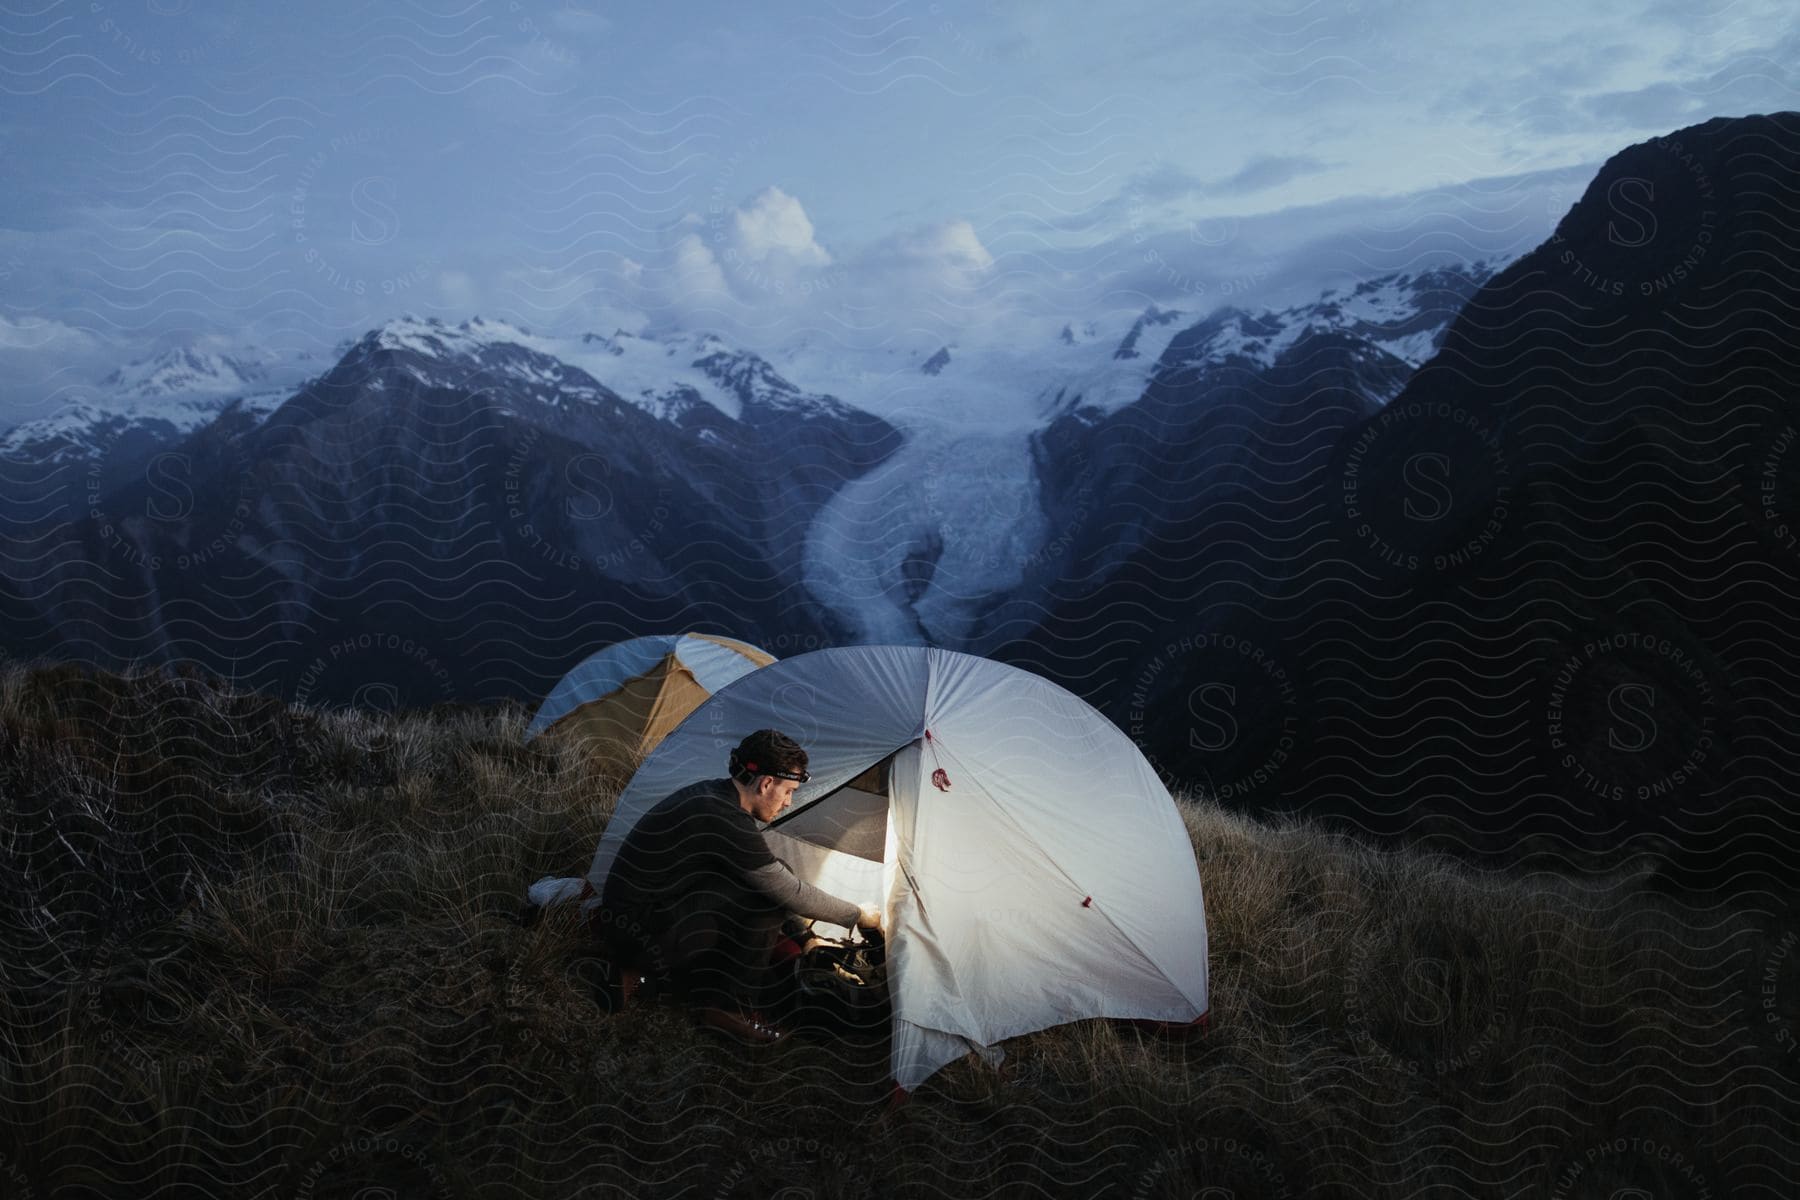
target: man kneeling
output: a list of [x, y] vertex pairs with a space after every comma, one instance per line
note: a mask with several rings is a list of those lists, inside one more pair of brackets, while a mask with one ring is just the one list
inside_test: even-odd
[[799, 879], [772, 854], [756, 823], [771, 821], [790, 804], [798, 786], [808, 780], [806, 750], [782, 732], [766, 728], [747, 736], [729, 756], [729, 777], [700, 781], [677, 790], [643, 814], [622, 842], [603, 889], [602, 904], [614, 933], [633, 930], [629, 952], [666, 973], [677, 992], [699, 1007], [710, 1022], [756, 1040], [775, 1041], [781, 1034], [762, 1014], [777, 1006], [780, 979], [771, 958], [788, 912], [849, 927], [879, 928], [879, 910], [839, 899]]

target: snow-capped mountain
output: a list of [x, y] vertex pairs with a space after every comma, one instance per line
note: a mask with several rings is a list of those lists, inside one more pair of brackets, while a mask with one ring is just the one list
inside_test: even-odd
[[721, 340], [709, 334], [682, 333], [659, 339], [641, 336], [621, 329], [608, 336], [586, 333], [570, 361], [585, 361], [589, 373], [606, 380], [615, 392], [657, 416], [679, 423], [699, 405], [706, 403], [733, 420], [740, 418], [743, 401], [728, 372], [717, 369], [734, 356]]
[[[1351, 816], [1362, 830], [1432, 830], [1446, 844], [1546, 842], [1546, 864], [1570, 830], [1610, 847], [1631, 828], [1705, 837], [1722, 881], [1740, 878], [1747, 835], [1772, 828], [1766, 782], [1798, 775], [1789, 730], [1798, 651], [1780, 636], [1794, 596], [1794, 365], [1784, 331], [1798, 247], [1780, 234], [1800, 155], [1800, 123], [1784, 115], [1714, 121], [1618, 155], [1546, 242], [1517, 262], [1388, 275], [1280, 311], [1143, 309], [1059, 315], [1028, 328], [901, 334], [876, 347], [837, 346], [838, 329], [751, 351], [699, 333], [628, 332], [547, 339], [499, 322], [401, 319], [346, 345], [338, 363], [257, 422], [220, 415], [179, 442], [184, 473], [157, 467], [118, 487], [77, 485], [78, 507], [51, 529], [0, 517], [0, 632], [9, 651], [103, 662], [188, 660], [311, 703], [393, 693], [408, 701], [536, 697], [598, 645], [654, 630], [694, 628], [744, 637], [780, 654], [857, 639], [921, 640], [991, 654], [1065, 684], [1112, 719], [1166, 770], [1236, 802]], [[1621, 180], [1653, 181], [1657, 240], [1621, 246], [1607, 199]], [[1665, 735], [1623, 753], [1602, 715], [1624, 680]], [[833, 699], [799, 687], [777, 701], [795, 730]], [[1567, 746], [1544, 735], [1544, 707], [1568, 685]], [[1742, 233], [1743, 253], [1701, 253], [1718, 231]], [[1757, 869], [1793, 862], [1788, 838]]]
[[590, 332], [574, 337], [546, 336], [506, 322], [478, 316], [454, 325], [409, 314], [390, 321], [348, 347], [339, 369], [351, 369], [376, 351], [405, 352], [403, 370], [415, 380], [436, 387], [490, 386], [503, 380], [512, 392], [553, 407], [591, 403], [606, 395], [631, 403], [653, 416], [677, 425], [707, 424], [711, 416], [701, 405], [730, 421], [744, 421], [747, 412], [783, 410], [818, 416], [846, 417], [852, 410], [831, 396], [805, 390], [785, 378], [760, 356], [706, 331], [679, 331], [655, 337], [618, 330], [609, 336]]
[[41, 463], [84, 461], [115, 453], [120, 446], [144, 450], [168, 444], [209, 424], [231, 407], [258, 420], [274, 409], [301, 381], [304, 364], [291, 364], [265, 352], [240, 351], [229, 354], [185, 345], [120, 366], [53, 415], [19, 424], [0, 439], [0, 457], [26, 459]]
[[[407, 314], [338, 346], [335, 370], [357, 374], [377, 353], [396, 358], [404, 375], [423, 385], [446, 388], [492, 388], [504, 382], [508, 394], [551, 407], [591, 404], [606, 396], [628, 401], [653, 416], [678, 425], [707, 425], [711, 413], [738, 422], [747, 409], [846, 418], [852, 410], [831, 396], [805, 390], [785, 378], [764, 359], [706, 332], [682, 332], [651, 338], [620, 330], [609, 336], [547, 337], [502, 321], [476, 316], [459, 324]], [[89, 461], [127, 447], [137, 455], [171, 444], [213, 423], [229, 410], [258, 424], [304, 384], [315, 363], [244, 348], [228, 353], [185, 345], [126, 364], [50, 416], [22, 423], [0, 437], [0, 457], [46, 464]], [[376, 370], [368, 385], [377, 392], [387, 385]]]
[[903, 425], [946, 424], [962, 430], [1019, 432], [1039, 428], [1077, 394], [1090, 402], [1117, 408], [1140, 397], [1168, 341], [1201, 314], [1152, 306], [1145, 310], [1121, 310], [1072, 322], [1041, 322], [992, 330], [951, 343], [898, 340], [872, 348], [849, 345], [811, 330], [771, 350], [769, 357], [785, 375]]
[[187, 347], [181, 347], [117, 368], [102, 381], [101, 388], [119, 399], [146, 400], [164, 397], [237, 394], [250, 389], [258, 382], [268, 378], [270, 361], [267, 356], [230, 355]]
[[[1321, 300], [1322, 328], [1267, 357], [1287, 331], [1235, 328], [1243, 349], [1169, 374], [1140, 402], [1136, 427], [1114, 418], [1059, 430], [1044, 461], [1070, 478], [1048, 489], [1053, 504], [1086, 496], [1091, 512], [1057, 508], [1079, 551], [1037, 594], [1036, 627], [1002, 646], [1006, 658], [1075, 689], [1150, 753], [1158, 769], [1248, 809], [1300, 812], [1364, 835], [1427, 836], [1434, 847], [1562, 872], [1629, 850], [1654, 854], [1663, 887], [1763, 895], [1786, 892], [1799, 838], [1787, 782], [1800, 776], [1800, 740], [1793, 736], [1800, 644], [1792, 635], [1800, 480], [1793, 328], [1800, 311], [1792, 197], [1800, 193], [1800, 116], [1783, 113], [1713, 120], [1626, 148], [1602, 167], [1549, 239], [1484, 280], [1435, 335], [1399, 280]], [[1398, 379], [1427, 337], [1435, 350], [1385, 406], [1359, 413], [1351, 388]], [[1627, 183], [1641, 186], [1643, 239], [1619, 237], [1616, 198]], [[1221, 349], [1230, 320], [1193, 339]], [[1614, 700], [1639, 697], [1630, 719]]]
[[24, 422], [0, 437], [0, 518], [17, 537], [35, 538], [100, 510], [101, 496], [155, 474], [162, 486], [185, 486], [204, 457], [173, 453], [190, 439], [216, 432], [235, 435], [256, 427], [302, 384], [306, 372], [318, 364], [304, 355], [285, 358], [256, 348], [227, 351], [191, 344], [141, 358], [115, 369], [96, 385], [84, 388], [49, 417]]
[[[594, 391], [591, 383], [578, 380], [553, 359], [528, 347], [529, 333], [517, 327], [476, 316], [453, 327], [439, 320], [407, 314], [389, 321], [346, 346], [333, 374], [374, 368], [378, 354], [400, 355], [401, 369], [408, 376], [424, 386], [451, 388], [471, 387], [496, 378], [506, 378], [545, 403], [555, 403], [564, 392], [565, 374], [571, 390]], [[377, 380], [374, 390], [382, 390], [387, 383]]]
[[1348, 291], [1330, 289], [1316, 302], [1274, 313], [1251, 314], [1237, 309], [1225, 309], [1213, 314], [1207, 335], [1193, 338], [1188, 360], [1224, 363], [1241, 357], [1266, 368], [1299, 339], [1308, 333], [1335, 332], [1358, 338], [1416, 369], [1437, 350], [1454, 317], [1477, 288], [1495, 273], [1498, 265], [1484, 260], [1467, 265], [1415, 273], [1397, 273], [1362, 282]]
[[[1333, 332], [1366, 345], [1368, 357], [1410, 373], [1431, 355], [1462, 303], [1499, 265], [1484, 262], [1385, 275], [1284, 310], [1166, 308], [1157, 305], [967, 334], [954, 343], [899, 338], [872, 348], [853, 345], [812, 329], [769, 351], [769, 359], [786, 376], [905, 426], [947, 426], [963, 432], [1030, 434], [1065, 414], [1081, 411], [1089, 422], [1140, 400], [1156, 375], [1180, 367], [1200, 371], [1235, 365], [1264, 370], [1302, 338]], [[1390, 386], [1373, 397], [1383, 402], [1394, 393]]]
[[734, 420], [744, 418], [747, 407], [843, 418], [853, 408], [828, 393], [808, 391], [788, 380], [760, 355], [730, 345], [713, 333], [679, 332], [651, 338], [618, 330], [608, 339], [586, 334], [581, 341], [588, 351], [564, 350], [564, 356], [607, 381], [614, 390], [656, 414], [679, 421], [690, 413], [694, 404], [703, 401]]
[[[1100, 368], [1077, 380], [1053, 405], [1053, 415], [1079, 412], [1088, 423], [1140, 398], [1153, 375], [1184, 371], [1207, 373], [1227, 367], [1265, 372], [1303, 339], [1333, 333], [1361, 344], [1363, 360], [1373, 364], [1389, 358], [1409, 375], [1437, 350], [1450, 324], [1470, 295], [1495, 272], [1498, 264], [1483, 260], [1467, 265], [1385, 275], [1345, 289], [1327, 290], [1317, 301], [1280, 310], [1249, 311], [1229, 306], [1214, 310], [1196, 322], [1151, 306], [1114, 351], [1115, 360], [1143, 362], [1139, 371]], [[1397, 392], [1405, 377], [1366, 389], [1369, 400], [1383, 404]]]
[[[1438, 349], [1453, 319], [1476, 289], [1496, 272], [1496, 264], [1484, 260], [1463, 266], [1413, 273], [1397, 273], [1362, 282], [1348, 291], [1330, 289], [1316, 302], [1279, 311], [1248, 312], [1234, 308], [1220, 309], [1171, 344], [1165, 369], [1178, 361], [1189, 369], [1243, 365], [1266, 370], [1303, 338], [1335, 333], [1367, 345], [1367, 357], [1386, 356], [1414, 371]], [[1399, 391], [1372, 392], [1369, 398], [1384, 403]]]
[[[1040, 589], [1079, 559], [1102, 574], [1131, 553], [1195, 472], [1249, 455], [1298, 402], [1303, 424], [1368, 411], [1393, 394], [1487, 268], [1433, 276], [1393, 276], [1283, 312], [1119, 310], [992, 335], [847, 350], [820, 333], [761, 354], [700, 330], [547, 335], [479, 315], [458, 323], [404, 314], [342, 345], [334, 366], [289, 393], [266, 390], [270, 370], [255, 357], [188, 352], [120, 371], [110, 409], [70, 415], [64, 446], [96, 442], [118, 421], [150, 421], [177, 461], [97, 481], [80, 471], [62, 521], [101, 512], [112, 541], [81, 534], [45, 579], [78, 591], [90, 559], [162, 599], [208, 593], [211, 571], [241, 599], [203, 601], [221, 653], [279, 631], [300, 646], [323, 611], [340, 627], [364, 627], [369, 594], [408, 604], [481, 593], [519, 606], [545, 648], [530, 669], [548, 677], [588, 624], [579, 606], [607, 596], [619, 637], [701, 614], [745, 636], [797, 628], [804, 637], [921, 641], [979, 649], [1041, 611]], [[115, 650], [137, 656], [167, 647], [166, 615], [87, 622], [117, 632]], [[165, 581], [162, 571], [199, 562], [200, 572]], [[577, 587], [545, 591], [545, 569]], [[1273, 478], [1303, 470], [1310, 460], [1282, 464]]]
[[[1003, 629], [1004, 596], [1035, 590], [1064, 569], [1091, 535], [1104, 573], [1201, 473], [1257, 443], [1263, 423], [1295, 420], [1292, 401], [1277, 413], [1271, 396], [1287, 388], [1313, 409], [1337, 402], [1325, 396], [1308, 400], [1307, 374], [1341, 383], [1346, 416], [1386, 404], [1436, 347], [1464, 302], [1493, 272], [1496, 264], [1480, 262], [1463, 267], [1387, 275], [1282, 311], [1224, 308], [1202, 314], [1158, 307], [1062, 324], [1054, 333], [1023, 344], [943, 347], [895, 354], [896, 366], [881, 372], [880, 355], [846, 356], [818, 371], [835, 371], [834, 387], [903, 424], [909, 437], [895, 457], [847, 485], [821, 512], [808, 535], [807, 586], [866, 640], [920, 641], [983, 648]], [[1221, 404], [1238, 412], [1238, 426], [1200, 444], [1178, 435]], [[1308, 369], [1291, 385], [1283, 366], [1297, 355]], [[799, 374], [825, 353], [809, 345], [793, 370]], [[1013, 615], [1022, 623], [1032, 619], [1030, 602]]]
[[[880, 419], [792, 383], [759, 356], [703, 334], [553, 339], [482, 317], [458, 323], [402, 316], [350, 342], [337, 362], [255, 422], [234, 418], [230, 407], [113, 487], [90, 471], [73, 471], [56, 518], [28, 514], [39, 537], [19, 557], [0, 560], [1, 611], [15, 618], [10, 629], [39, 630], [34, 648], [97, 661], [196, 659], [218, 671], [316, 697], [345, 698], [352, 675], [383, 677], [405, 699], [541, 694], [576, 657], [647, 628], [713, 628], [764, 641], [785, 630], [838, 638], [845, 632], [798, 585], [804, 534], [819, 506], [844, 484], [894, 452], [901, 435]], [[415, 652], [343, 658], [384, 630], [407, 637]], [[494, 657], [493, 638], [511, 649]]]

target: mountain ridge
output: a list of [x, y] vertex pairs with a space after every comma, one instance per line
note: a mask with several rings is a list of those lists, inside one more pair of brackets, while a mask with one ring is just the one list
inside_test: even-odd
[[[1800, 769], [1785, 723], [1800, 700], [1800, 647], [1787, 620], [1800, 586], [1791, 533], [1800, 498], [1792, 447], [1800, 266], [1778, 194], [1800, 193], [1800, 113], [1712, 121], [1630, 146], [1608, 160], [1547, 241], [1488, 278], [1451, 320], [1438, 349], [1385, 404], [1357, 413], [1352, 394], [1293, 388], [1258, 457], [1188, 475], [1150, 476], [1144, 499], [1166, 510], [1135, 545], [1105, 532], [1121, 523], [1077, 522], [1076, 540], [1091, 549], [1042, 626], [995, 652], [1079, 690], [1179, 776], [1201, 778], [1239, 805], [1343, 819], [1362, 831], [1563, 868], [1596, 855], [1651, 851], [1680, 886], [1755, 887], [1777, 876], [1800, 834], [1778, 797]], [[1136, 439], [1182, 438], [1178, 404]], [[1234, 385], [1248, 411], [1270, 400], [1247, 375]]]
[[[442, 523], [458, 505], [450, 483], [459, 478], [505, 510], [485, 517], [496, 571], [520, 570], [524, 589], [595, 574], [628, 589], [629, 624], [669, 621], [692, 599], [741, 634], [746, 617], [729, 603], [730, 579], [754, 580], [747, 604], [776, 636], [858, 638], [878, 629], [893, 639], [965, 646], [994, 640], [1002, 608], [1018, 620], [1036, 610], [1003, 598], [1066, 566], [1069, 548], [1045, 522], [1044, 480], [1060, 468], [1046, 459], [1042, 435], [1073, 408], [1083, 429], [1097, 413], [1131, 408], [1157, 373], [1180, 367], [1168, 349], [1194, 330], [1226, 327], [1237, 340], [1288, 324], [1347, 327], [1332, 299], [1247, 320], [1231, 313], [1199, 321], [1151, 305], [1110, 341], [1099, 321], [1086, 321], [1069, 354], [1010, 385], [1041, 417], [1021, 431], [949, 439], [927, 419], [899, 428], [833, 393], [796, 384], [786, 366], [704, 331], [547, 337], [478, 315], [456, 324], [405, 312], [344, 343], [338, 362], [287, 397], [220, 409], [211, 424], [139, 454], [116, 487], [74, 471], [59, 511], [39, 514], [54, 544], [70, 518], [93, 525], [57, 554], [51, 578], [73, 586], [84, 554], [122, 557], [121, 578], [139, 578], [147, 596], [185, 596], [206, 610], [189, 624], [230, 623], [236, 642], [308, 640], [309, 580], [343, 590], [360, 581], [415, 607], [420, 590], [500, 596], [500, 577], [474, 591], [442, 574], [452, 560], [481, 577], [472, 526]], [[236, 580], [223, 607], [281, 614], [264, 628], [212, 610], [188, 580], [153, 585], [148, 577], [173, 565], [217, 570], [228, 559]], [[1015, 354], [941, 349], [944, 385], [984, 391], [1018, 360]], [[156, 611], [147, 624], [119, 612], [128, 657], [174, 655]], [[778, 464], [773, 492], [739, 482], [749, 464]], [[358, 550], [376, 529], [388, 545], [420, 545], [394, 559]], [[1214, 354], [1209, 368], [1263, 369], [1253, 354]], [[313, 547], [301, 569], [272, 562], [282, 547]], [[1041, 397], [1061, 361], [1088, 370]], [[906, 491], [903, 504], [879, 494], [894, 480]], [[405, 527], [408, 512], [436, 534]]]

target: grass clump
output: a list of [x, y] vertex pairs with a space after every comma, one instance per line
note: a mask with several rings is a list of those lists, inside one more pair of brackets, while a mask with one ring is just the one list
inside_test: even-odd
[[1213, 1007], [1206, 1037], [1174, 1041], [1111, 1022], [1082, 1022], [1013, 1039], [1000, 1069], [959, 1061], [893, 1108], [881, 1056], [816, 1038], [753, 1051], [719, 1040], [659, 1007], [609, 1013], [595, 999], [599, 965], [578, 921], [557, 911], [527, 932], [510, 920], [529, 880], [584, 869], [616, 796], [566, 748], [521, 742], [527, 714], [517, 706], [399, 714], [299, 709], [205, 678], [0, 667], [0, 1174], [8, 1196], [225, 1195], [350, 1196], [375, 1183], [401, 1196], [769, 1195], [800, 1187], [820, 1196], [1165, 1196], [1222, 1186], [1241, 1196], [1609, 1195], [1623, 1187], [1711, 1196], [1778, 1196], [1794, 1164], [1796, 1006], [1790, 910], [1771, 897], [1678, 901], [1623, 875], [1601, 883], [1481, 872], [1440, 856], [1380, 849], [1307, 823], [1267, 824], [1180, 796], [1206, 893]]

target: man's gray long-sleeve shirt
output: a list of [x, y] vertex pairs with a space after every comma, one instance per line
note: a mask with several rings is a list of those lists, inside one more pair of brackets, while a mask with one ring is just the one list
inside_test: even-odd
[[728, 778], [702, 781], [677, 790], [643, 815], [627, 835], [609, 872], [602, 896], [602, 906], [656, 911], [681, 905], [684, 899], [707, 890], [722, 892], [749, 890], [773, 908], [845, 926], [855, 926], [860, 908], [801, 880], [771, 852], [754, 819], [739, 806], [736, 789]]

